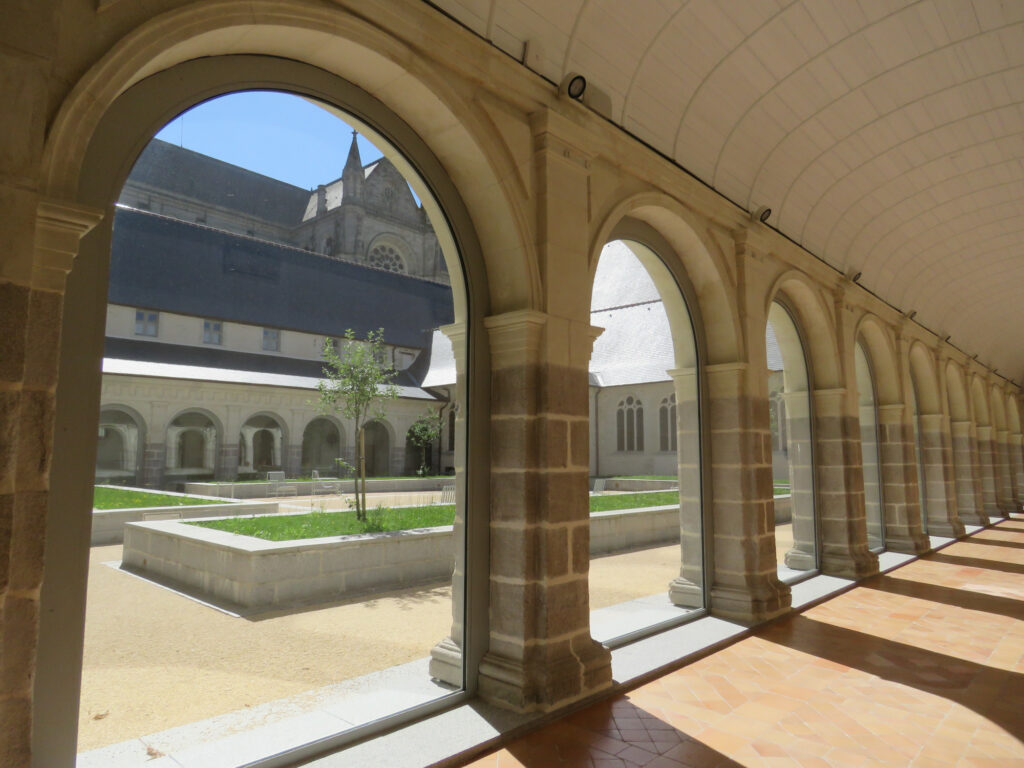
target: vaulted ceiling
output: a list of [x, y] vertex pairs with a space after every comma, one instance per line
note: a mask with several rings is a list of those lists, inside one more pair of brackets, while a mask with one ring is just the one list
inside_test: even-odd
[[795, 0], [432, 0], [434, 4], [514, 58], [521, 60], [528, 40], [527, 65], [555, 84], [570, 72], [579, 72], [611, 99], [611, 119], [744, 208], [772, 207], [769, 224], [846, 274], [862, 272], [861, 284], [904, 312], [916, 311], [917, 321], [1009, 378], [1024, 382], [1024, 105], [1024, 0]]

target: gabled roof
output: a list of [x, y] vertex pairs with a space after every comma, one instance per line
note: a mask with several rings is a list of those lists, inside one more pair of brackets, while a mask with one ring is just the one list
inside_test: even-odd
[[307, 190], [154, 138], [139, 157], [127, 181], [156, 188], [170, 194], [192, 199], [206, 204], [232, 210], [282, 226], [292, 227], [299, 223], [309, 197]]

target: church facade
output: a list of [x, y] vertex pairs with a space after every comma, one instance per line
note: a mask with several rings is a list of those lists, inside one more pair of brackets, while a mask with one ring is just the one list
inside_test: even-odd
[[[386, 363], [394, 368], [399, 397], [386, 403], [385, 413], [366, 430], [367, 472], [372, 476], [412, 474], [419, 467], [420, 449], [406, 443], [407, 430], [423, 413], [438, 412], [447, 431], [453, 426], [443, 419], [453, 385], [424, 389], [436, 329], [453, 321], [448, 277], [434, 231], [402, 175], [386, 157], [363, 166], [354, 133], [342, 177], [309, 191], [155, 139], [140, 156], [122, 192], [115, 217], [96, 470], [97, 481], [176, 489], [188, 480], [256, 478], [271, 470], [284, 470], [288, 476], [337, 473], [337, 458], [354, 461], [355, 437], [352, 424], [316, 405], [324, 344], [338, 345], [349, 328], [358, 340], [382, 328]], [[430, 452], [432, 471], [452, 471], [451, 435], [444, 433]]]

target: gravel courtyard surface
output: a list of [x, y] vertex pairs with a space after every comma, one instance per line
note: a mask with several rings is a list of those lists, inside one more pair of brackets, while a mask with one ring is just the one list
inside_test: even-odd
[[[411, 588], [290, 612], [278, 611], [240, 619], [106, 565], [121, 560], [121, 545], [91, 549], [78, 750], [88, 750], [328, 685], [430, 655], [430, 648], [449, 633], [451, 621], [451, 585]], [[591, 568], [591, 610], [661, 592], [678, 573], [679, 545], [595, 558]]]

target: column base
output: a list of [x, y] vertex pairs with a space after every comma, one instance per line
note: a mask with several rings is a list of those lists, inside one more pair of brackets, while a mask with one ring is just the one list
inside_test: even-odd
[[931, 549], [930, 541], [926, 535], [922, 533], [921, 534], [906, 536], [897, 536], [887, 535], [886, 540], [886, 546], [887, 550], [900, 553], [919, 555], [926, 553]]
[[446, 637], [430, 650], [429, 673], [432, 678], [446, 684], [461, 688], [463, 684], [463, 651], [450, 637]]
[[682, 577], [678, 577], [669, 583], [668, 594], [671, 602], [677, 606], [689, 608], [701, 608], [704, 604], [704, 597], [702, 588], [688, 579]]
[[[550, 711], [609, 687], [612, 681], [610, 652], [587, 635], [579, 635], [571, 640], [556, 642], [544, 648], [534, 646], [528, 649], [528, 656], [525, 661], [487, 653], [482, 660], [479, 669], [479, 691], [481, 698], [493, 704], [519, 712]], [[555, 653], [559, 656], [555, 659], [549, 658]]]
[[753, 624], [774, 618], [788, 612], [791, 607], [791, 597], [790, 588], [778, 580], [775, 574], [764, 576], [756, 584], [748, 586], [715, 586], [711, 588], [710, 607], [712, 615], [746, 624]]
[[876, 554], [866, 549], [852, 552], [848, 551], [830, 552], [826, 549], [822, 555], [821, 572], [831, 576], [856, 580], [877, 574], [879, 570], [878, 558]]
[[953, 538], [961, 538], [966, 535], [966, 531], [962, 522], [958, 519], [951, 521], [945, 520], [928, 520], [929, 535]]
[[817, 562], [814, 554], [794, 547], [785, 553], [784, 563], [787, 568], [800, 571], [807, 571], [817, 568]]

